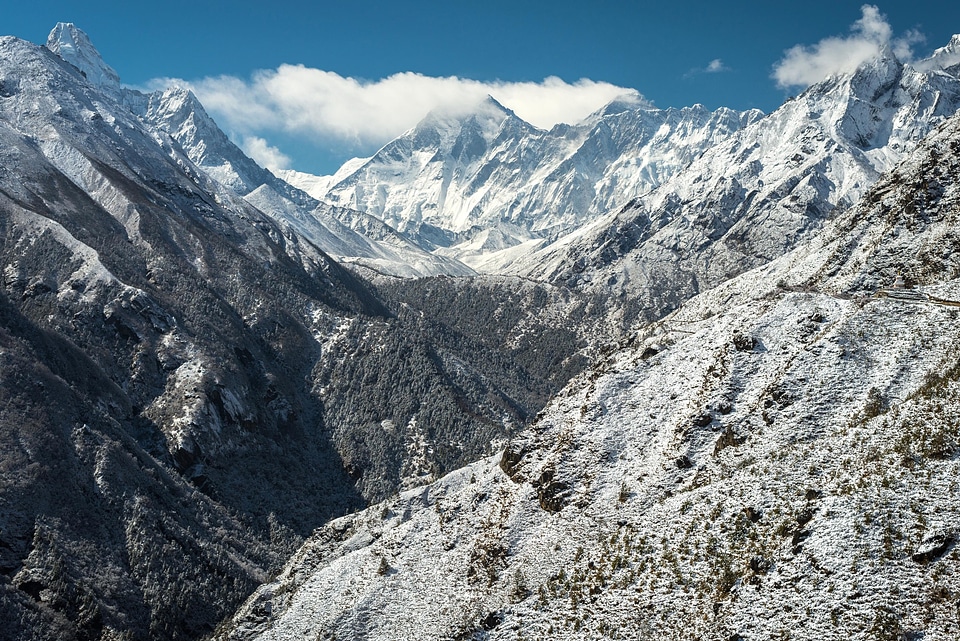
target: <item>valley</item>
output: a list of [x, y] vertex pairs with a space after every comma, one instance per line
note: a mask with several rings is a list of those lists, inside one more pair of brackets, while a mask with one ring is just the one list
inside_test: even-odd
[[187, 88], [140, 91], [125, 86], [80, 28], [60, 22], [42, 47], [12, 36], [0, 37], [0, 616], [8, 639], [946, 639], [958, 637], [957, 493], [960, 269], [960, 35], [924, 60], [902, 61], [891, 51], [809, 87], [771, 113], [702, 107], [658, 109], [634, 92], [621, 96], [575, 125], [535, 128], [491, 97], [459, 111], [437, 110], [370, 157], [350, 160], [332, 177], [263, 168], [240, 149]]

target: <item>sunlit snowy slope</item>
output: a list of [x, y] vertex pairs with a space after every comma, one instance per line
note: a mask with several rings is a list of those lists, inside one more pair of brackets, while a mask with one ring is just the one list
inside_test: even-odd
[[[960, 235], [960, 119], [954, 117], [817, 235], [778, 259], [697, 296], [569, 384], [534, 424], [498, 455], [355, 515], [334, 521], [314, 534], [277, 579], [259, 589], [219, 637], [235, 639], [334, 638], [401, 639], [951, 639], [960, 635], [955, 611], [960, 585], [957, 550], [960, 360]], [[913, 290], [890, 289], [900, 271]]]

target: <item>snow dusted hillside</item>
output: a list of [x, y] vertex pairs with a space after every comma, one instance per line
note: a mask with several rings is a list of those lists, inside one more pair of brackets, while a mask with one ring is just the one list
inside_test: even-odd
[[[960, 326], [957, 321], [960, 296], [960, 118], [952, 118], [868, 193], [861, 204], [843, 212], [817, 235], [777, 260], [701, 294], [638, 334], [633, 345], [611, 355], [575, 380], [505, 452], [318, 530], [275, 580], [259, 589], [217, 638], [242, 639], [921, 639], [958, 639], [960, 443]], [[900, 270], [917, 290], [888, 290]]]
[[901, 64], [891, 53], [862, 65], [855, 73], [828, 78], [708, 151], [657, 189], [532, 255], [521, 258], [508, 271], [573, 286], [619, 290], [648, 310], [647, 318], [656, 318], [695, 293], [716, 285], [729, 277], [780, 256], [821, 226], [835, 207], [854, 204], [879, 176], [900, 161], [925, 135], [960, 108], [960, 67], [943, 66], [960, 47], [958, 38], [927, 60], [911, 65]]
[[[913, 66], [886, 56], [809, 89], [773, 114], [653, 109], [631, 95], [575, 126], [537, 131], [491, 100], [467, 114], [436, 113], [373, 157], [301, 186], [381, 208], [378, 215], [323, 204], [252, 163], [216, 126], [191, 93], [177, 89], [145, 95], [125, 90], [82, 31], [61, 23], [44, 48], [0, 37], [0, 617], [13, 638], [201, 638], [278, 566], [279, 556], [323, 523], [283, 570], [215, 633], [219, 638], [716, 638], [957, 639], [957, 517], [960, 267], [960, 119], [960, 38]], [[597, 352], [597, 342], [643, 315], [658, 318], [544, 403]], [[389, 275], [457, 274], [512, 270], [521, 277], [363, 281], [328, 255]], [[325, 523], [327, 519], [386, 496], [386, 503]], [[468, 464], [512, 436], [503, 454]], [[919, 289], [889, 288], [899, 273]]]
[[[114, 95], [105, 66], [79, 30], [60, 24], [47, 49], [10, 36], [0, 40], [0, 639], [196, 639], [206, 637], [314, 528], [332, 518], [475, 459], [531, 419], [558, 388], [583, 367], [585, 297], [548, 286], [473, 287], [448, 277], [414, 281], [420, 289], [384, 302], [372, 285], [323, 253], [290, 219], [263, 211], [228, 185], [230, 175], [258, 178], [257, 168], [211, 177], [161, 125], [145, 121], [135, 94]], [[380, 242], [397, 234], [364, 214], [341, 211], [344, 227], [355, 225]], [[172, 132], [203, 131], [203, 114], [159, 110]], [[503, 320], [488, 336], [468, 332], [478, 318]], [[188, 93], [169, 92], [167, 108], [177, 99], [192, 110]], [[428, 302], [444, 312], [425, 319], [422, 309]], [[52, 53], [57, 46], [76, 62], [77, 66]], [[192, 137], [198, 148], [214, 138]], [[278, 208], [293, 202], [279, 194]]]
[[[297, 538], [294, 530], [309, 531], [317, 521], [361, 503], [330, 442], [315, 432], [318, 404], [287, 378], [294, 371], [307, 375], [314, 364], [302, 341], [335, 327], [340, 318], [382, 311], [361, 282], [312, 245], [238, 197], [221, 190], [168, 139], [149, 128], [74, 67], [45, 48], [5, 36], [0, 41], [0, 391], [0, 614], [5, 638], [57, 639], [114, 637], [192, 639], [204, 634], [270, 572]], [[236, 477], [253, 478], [271, 469], [284, 471], [241, 486]], [[294, 487], [301, 492], [313, 486], [295, 501], [282, 498]]]
[[655, 188], [709, 148], [761, 116], [759, 111], [740, 113], [724, 108], [712, 113], [700, 105], [682, 109], [654, 110], [636, 94], [625, 95], [575, 126], [559, 125], [548, 131], [536, 129], [491, 98], [466, 113], [432, 112], [418, 125], [381, 149], [372, 158], [352, 160], [333, 177], [321, 178], [288, 172], [286, 178], [323, 201], [368, 212], [413, 237], [429, 239], [440, 248], [437, 253], [455, 257], [477, 268], [496, 272], [490, 256], [527, 242], [525, 250], [577, 228], [599, 215]]

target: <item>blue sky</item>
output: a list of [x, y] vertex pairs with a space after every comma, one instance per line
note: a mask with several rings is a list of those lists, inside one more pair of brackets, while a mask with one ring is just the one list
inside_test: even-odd
[[[772, 111], [789, 95], [799, 92], [817, 70], [809, 71], [824, 39], [847, 40], [888, 29], [887, 37], [920, 59], [960, 31], [960, 3], [928, 0], [875, 4], [878, 11], [865, 30], [863, 3], [813, 0], [798, 2], [708, 2], [673, 0], [651, 2], [486, 0], [482, 2], [421, 1], [287, 2], [215, 2], [172, 0], [157, 3], [40, 1], [7, 6], [0, 18], [0, 32], [41, 43], [57, 21], [72, 21], [85, 31], [127, 85], [157, 87], [172, 78], [192, 86], [218, 121], [234, 138], [262, 160], [317, 173], [329, 173], [348, 157], [367, 154], [413, 123], [435, 102], [494, 89], [503, 103], [542, 127], [554, 120], [579, 118], [623, 89], [635, 89], [658, 108], [695, 104]], [[785, 67], [786, 51], [802, 44], [792, 84], [779, 87], [773, 70]]]

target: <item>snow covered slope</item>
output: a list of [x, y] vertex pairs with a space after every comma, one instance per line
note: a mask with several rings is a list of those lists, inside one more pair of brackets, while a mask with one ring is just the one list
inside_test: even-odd
[[[287, 173], [288, 179], [321, 200], [371, 213], [403, 232], [428, 239], [432, 230], [445, 232], [431, 236], [444, 253], [478, 267], [494, 253], [533, 239], [553, 239], [656, 187], [710, 147], [762, 116], [758, 111], [739, 113], [725, 108], [711, 113], [700, 105], [682, 109], [655, 110], [637, 95], [625, 95], [575, 126], [559, 125], [548, 131], [537, 130], [491, 98], [465, 113], [432, 112], [417, 126], [391, 142], [369, 159], [352, 161], [329, 179]], [[477, 238], [478, 233], [497, 235], [495, 242]]]
[[[633, 346], [615, 353], [576, 379], [504, 453], [318, 530], [275, 580], [260, 588], [217, 637], [233, 639], [340, 638], [393, 639], [951, 639], [960, 636], [955, 607], [960, 584], [958, 476], [960, 472], [960, 327], [957, 323], [960, 289], [960, 118], [952, 118], [872, 188], [860, 204], [843, 212], [816, 236], [780, 258], [695, 297], [665, 318], [643, 329]], [[919, 290], [889, 290], [899, 269]]]
[[823, 224], [835, 207], [854, 204], [879, 176], [908, 154], [925, 135], [960, 108], [960, 67], [942, 67], [941, 62], [949, 57], [949, 47], [914, 65], [903, 65], [891, 53], [863, 65], [853, 74], [830, 77], [706, 152], [656, 190], [508, 268], [523, 275], [581, 287], [619, 290], [648, 310], [648, 318], [655, 318], [695, 293], [716, 285], [729, 277], [781, 255]]
[[[5, 36], [0, 41], [0, 391], [0, 616], [3, 638], [61, 639], [110, 637], [193, 639], [205, 634], [283, 558], [278, 552], [325, 517], [362, 503], [328, 439], [316, 429], [320, 408], [301, 383], [317, 360], [310, 336], [330, 332], [342, 318], [383, 313], [364, 284], [310, 243], [218, 185], [184, 155], [179, 146], [149, 127], [74, 67], [45, 48]], [[290, 384], [290, 373], [299, 372], [300, 384]]]

